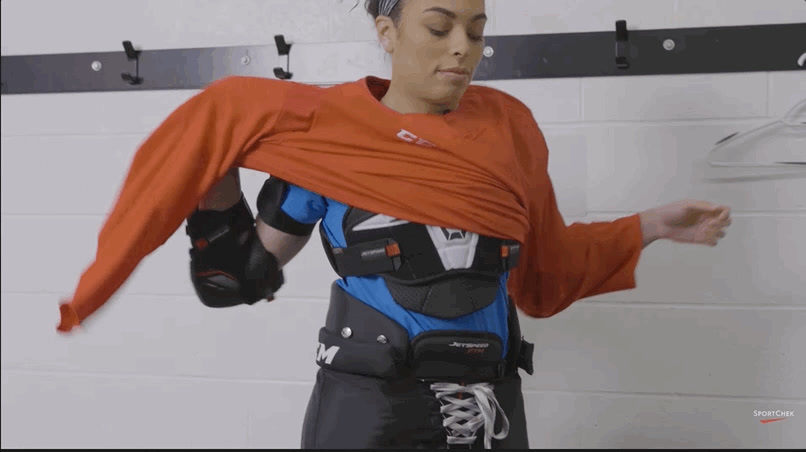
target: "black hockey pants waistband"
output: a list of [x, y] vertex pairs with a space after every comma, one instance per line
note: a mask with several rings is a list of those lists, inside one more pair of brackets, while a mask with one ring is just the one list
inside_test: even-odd
[[446, 382], [451, 381], [469, 383], [483, 381], [492, 381], [517, 372], [520, 367], [531, 375], [533, 371], [532, 357], [534, 346], [522, 338], [517, 314], [513, 301], [509, 300], [508, 336], [509, 349], [505, 359], [501, 359], [502, 341], [494, 334], [459, 330], [453, 331], [431, 331], [422, 333], [410, 340], [407, 331], [396, 322], [365, 303], [353, 297], [334, 282], [331, 288], [331, 298], [325, 326], [320, 329], [316, 360], [320, 367], [343, 372], [387, 379], [395, 379], [413, 376], [421, 380]]

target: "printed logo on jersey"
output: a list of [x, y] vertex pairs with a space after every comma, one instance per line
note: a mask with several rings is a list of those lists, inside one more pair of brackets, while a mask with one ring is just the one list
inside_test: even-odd
[[396, 135], [405, 141], [428, 147], [437, 147], [432, 143], [423, 139], [412, 133], [404, 129], [400, 129], [402, 130]]
[[318, 344], [316, 360], [318, 362], [323, 361], [327, 364], [332, 364], [332, 362], [340, 348], [341, 347], [336, 346], [332, 346], [327, 348], [324, 344], [320, 343]]

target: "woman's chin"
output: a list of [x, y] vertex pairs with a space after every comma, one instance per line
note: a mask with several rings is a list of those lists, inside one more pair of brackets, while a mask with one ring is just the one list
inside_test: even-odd
[[455, 85], [450, 86], [438, 86], [432, 91], [433, 93], [432, 101], [436, 103], [445, 104], [453, 104], [460, 98], [467, 89], [466, 85], [459, 86]]

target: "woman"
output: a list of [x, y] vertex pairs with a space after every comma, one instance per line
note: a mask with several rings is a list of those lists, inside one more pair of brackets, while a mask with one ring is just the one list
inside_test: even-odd
[[[334, 282], [326, 325], [320, 332], [317, 362], [320, 367], [304, 421], [302, 448], [439, 448], [450, 447], [497, 448], [529, 448], [518, 367], [531, 372], [531, 344], [521, 339], [515, 308], [507, 292], [508, 270], [518, 265], [518, 243], [460, 230], [409, 222], [359, 209], [272, 177], [260, 192], [256, 228], [241, 191], [236, 167], [211, 190], [188, 221], [188, 232], [195, 246], [192, 252], [193, 281], [200, 298], [207, 306], [222, 307], [271, 299], [283, 283], [282, 268], [304, 247], [319, 219], [323, 244], [334, 269], [342, 278]], [[482, 57], [486, 18], [484, 0], [367, 0], [365, 7], [374, 20], [380, 43], [392, 57], [392, 81], [372, 88], [381, 104], [401, 114], [447, 115], [456, 110]], [[659, 238], [714, 246], [730, 223], [729, 209], [702, 202], [685, 201], [642, 212], [639, 216], [643, 248]], [[224, 228], [219, 239], [200, 243]], [[614, 289], [602, 280], [599, 293]], [[427, 139], [402, 136], [429, 146]], [[252, 270], [243, 270], [243, 261], [252, 261]], [[260, 240], [238, 240], [251, 234]], [[622, 264], [620, 273], [634, 270]]]
[[[84, 271], [72, 299], [61, 304], [60, 332], [69, 332], [97, 310], [114, 294], [143, 258], [167, 241], [186, 220], [191, 242], [191, 278], [199, 298], [208, 306], [225, 307], [272, 299], [283, 283], [282, 267], [303, 247], [319, 218], [323, 244], [334, 269], [342, 277], [332, 285], [331, 304], [315, 356], [320, 368], [303, 427], [303, 447], [440, 447], [450, 445], [481, 447], [527, 447], [528, 443], [518, 368], [531, 372], [531, 344], [521, 339], [514, 305], [530, 317], [551, 317], [581, 298], [635, 287], [634, 273], [642, 248], [659, 238], [715, 246], [730, 221], [728, 208], [686, 200], [609, 222], [565, 226], [548, 175], [548, 148], [529, 108], [514, 97], [492, 88], [469, 85], [483, 49], [484, 0], [385, 0], [366, 3], [384, 49], [392, 55], [392, 81], [371, 77], [326, 88], [266, 78], [235, 76], [216, 81], [172, 112], [137, 150], [115, 204], [99, 235], [95, 262]], [[251, 168], [272, 175], [258, 195], [258, 225], [239, 191], [237, 167]]]

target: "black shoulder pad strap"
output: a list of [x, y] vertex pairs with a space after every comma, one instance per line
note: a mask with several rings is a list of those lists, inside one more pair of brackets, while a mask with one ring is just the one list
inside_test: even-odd
[[265, 183], [258, 196], [257, 201], [258, 216], [263, 222], [272, 227], [288, 234], [299, 236], [307, 236], [311, 234], [316, 224], [308, 224], [299, 222], [284, 212], [281, 208], [288, 188], [288, 183], [276, 177], [270, 177]]

